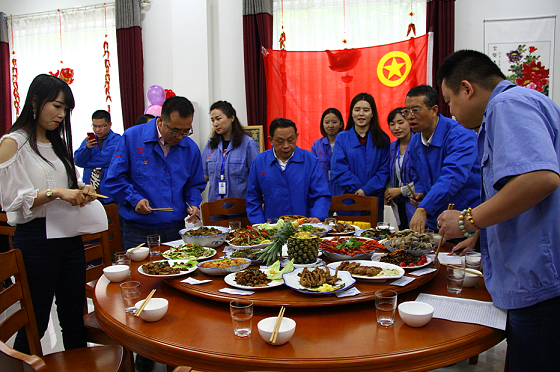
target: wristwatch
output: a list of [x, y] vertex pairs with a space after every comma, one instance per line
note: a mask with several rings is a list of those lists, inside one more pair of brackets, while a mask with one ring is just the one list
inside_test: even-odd
[[47, 189], [45, 195], [49, 198], [51, 198], [53, 195], [53, 193], [51, 189]]

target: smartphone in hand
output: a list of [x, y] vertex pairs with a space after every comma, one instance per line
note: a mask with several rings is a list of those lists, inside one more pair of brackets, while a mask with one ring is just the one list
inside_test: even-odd
[[92, 140], [96, 142], [97, 142], [95, 135], [93, 132], [88, 132], [87, 134], [88, 140], [92, 141], [90, 140]]

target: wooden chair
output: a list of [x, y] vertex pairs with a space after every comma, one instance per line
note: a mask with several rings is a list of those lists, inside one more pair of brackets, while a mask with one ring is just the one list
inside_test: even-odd
[[[97, 281], [103, 274], [103, 268], [112, 265], [112, 253], [107, 230], [99, 233], [82, 235], [82, 239], [84, 243], [86, 262], [98, 261], [98, 264], [86, 267], [86, 298], [93, 298], [93, 292]], [[105, 333], [98, 321], [94, 311], [88, 313], [87, 302], [84, 311], [84, 326], [86, 330], [87, 341], [92, 343], [104, 345], [119, 345], [115, 340]], [[125, 349], [123, 350], [124, 358], [125, 370], [129, 372], [134, 372], [134, 363], [132, 351]]]
[[108, 234], [111, 251], [111, 255], [112, 254], [123, 251], [122, 240], [121, 230], [120, 223], [120, 218], [118, 212], [118, 204], [105, 204], [104, 207], [107, 215], [108, 221]]
[[212, 226], [210, 225], [229, 227], [229, 221], [241, 221], [241, 225], [243, 228], [250, 224], [250, 223], [247, 217], [246, 208], [246, 203], [245, 199], [235, 198], [226, 198], [211, 202], [206, 202], [201, 204], [202, 221], [204, 226]]
[[[121, 346], [113, 345], [69, 350], [43, 356], [30, 294], [23, 258], [20, 250], [14, 249], [4, 253], [0, 253], [0, 282], [14, 275], [16, 281], [12, 286], [0, 292], [0, 314], [18, 303], [21, 307], [0, 324], [0, 372], [20, 372], [29, 371], [44, 372], [89, 371], [101, 371], [106, 372], [123, 370], [123, 350]], [[32, 355], [21, 353], [6, 345], [7, 340], [23, 327], [25, 327], [30, 350]]]
[[332, 216], [333, 212], [338, 211], [364, 212], [369, 212], [369, 215], [365, 216], [340, 216], [336, 216], [337, 220], [348, 221], [358, 221], [369, 222], [374, 229], [377, 225], [378, 219], [378, 200], [376, 197], [360, 196], [353, 194], [344, 194], [332, 197], [331, 205], [329, 211], [329, 215]]
[[6, 212], [0, 212], [0, 235], [8, 236], [8, 240], [10, 249], [13, 249], [13, 238], [15, 231], [16, 228], [7, 224], [7, 217]]

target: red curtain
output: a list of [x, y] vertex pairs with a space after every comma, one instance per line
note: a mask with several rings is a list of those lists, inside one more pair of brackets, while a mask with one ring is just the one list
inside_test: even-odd
[[4, 13], [0, 13], [0, 136], [4, 135], [11, 126], [12, 124], [11, 101], [11, 89], [10, 60], [8, 28]]
[[136, 124], [136, 118], [144, 113], [144, 88], [142, 31], [140, 26], [141, 18], [141, 5], [135, 0], [116, 0], [115, 4], [116, 8], [116, 31], [120, 89], [123, 121], [124, 130]]
[[263, 126], [265, 137], [268, 132], [268, 125], [266, 103], [267, 105], [266, 90], [266, 81], [264, 65], [261, 53], [264, 48], [272, 48], [273, 23], [272, 12], [272, 0], [244, 0], [243, 31], [246, 99], [248, 125], [256, 125]]
[[287, 118], [295, 122], [299, 132], [298, 147], [310, 150], [313, 142], [322, 136], [320, 132], [320, 121], [322, 113], [328, 108], [333, 107], [340, 110], [346, 123], [350, 102], [356, 94], [366, 92], [374, 96], [378, 110], [380, 126], [391, 136], [387, 123], [387, 117], [390, 111], [404, 104], [405, 95], [412, 87], [426, 83], [427, 70], [428, 34], [401, 42], [373, 47], [332, 51], [310, 52], [296, 52], [267, 50], [268, 54], [264, 58], [267, 82], [267, 109], [268, 122], [277, 117]]
[[441, 88], [436, 86], [436, 72], [440, 65], [446, 57], [454, 52], [454, 38], [455, 0], [428, 0], [427, 5], [427, 23], [426, 21], [427, 32], [433, 32], [433, 61], [432, 82], [429, 84], [437, 89], [440, 97], [439, 108], [440, 113], [445, 116], [450, 117], [450, 111], [448, 105], [444, 102], [441, 91]]

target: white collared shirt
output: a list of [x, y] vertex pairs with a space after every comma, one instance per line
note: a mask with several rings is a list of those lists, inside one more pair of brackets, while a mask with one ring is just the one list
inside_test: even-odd
[[291, 158], [292, 158], [295, 151], [293, 152], [289, 159], [286, 160], [286, 162], [284, 162], [280, 159], [277, 156], [273, 147], [273, 153], [279, 164], [283, 172], [284, 171], [285, 171], [287, 164]]

